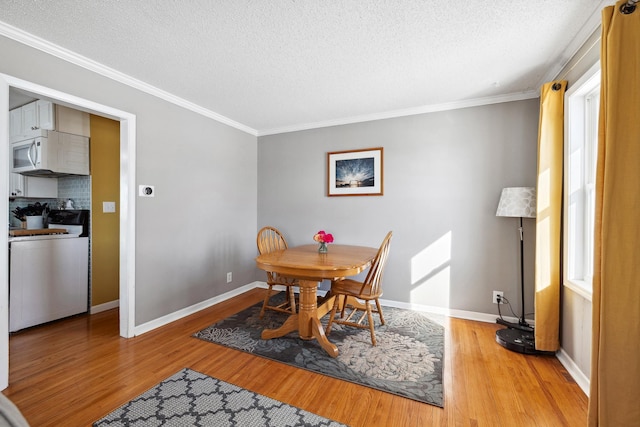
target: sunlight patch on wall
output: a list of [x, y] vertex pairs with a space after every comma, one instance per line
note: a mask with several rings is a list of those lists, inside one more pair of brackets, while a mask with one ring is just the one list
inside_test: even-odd
[[411, 282], [413, 286], [410, 300], [413, 302], [436, 306], [449, 307], [450, 283], [451, 239], [451, 230], [437, 240], [411, 258]]

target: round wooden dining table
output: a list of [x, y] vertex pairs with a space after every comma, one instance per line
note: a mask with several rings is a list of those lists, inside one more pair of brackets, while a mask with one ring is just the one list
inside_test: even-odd
[[262, 339], [269, 339], [283, 336], [297, 330], [300, 338], [306, 340], [317, 339], [322, 348], [332, 357], [336, 357], [338, 353], [337, 347], [327, 339], [319, 319], [329, 312], [333, 306], [335, 296], [329, 294], [318, 306], [317, 293], [318, 282], [327, 279], [332, 280], [357, 275], [369, 267], [377, 254], [378, 249], [369, 247], [346, 245], [330, 244], [327, 253], [318, 253], [318, 245], [311, 244], [299, 246], [260, 255], [255, 259], [257, 267], [263, 270], [278, 273], [282, 275], [298, 279], [300, 284], [299, 312], [289, 316], [280, 328], [274, 329], [265, 329], [262, 333]]

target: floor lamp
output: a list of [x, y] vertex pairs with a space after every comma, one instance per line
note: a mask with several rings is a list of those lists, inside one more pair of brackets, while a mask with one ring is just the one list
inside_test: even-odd
[[496, 216], [501, 217], [519, 217], [520, 224], [519, 228], [520, 242], [520, 275], [521, 297], [521, 315], [518, 322], [509, 322], [499, 317], [496, 322], [508, 328], [496, 331], [496, 340], [499, 344], [508, 349], [516, 352], [533, 354], [538, 353], [535, 349], [534, 330], [525, 320], [524, 272], [524, 261], [523, 218], [535, 218], [536, 214], [536, 195], [535, 188], [531, 187], [509, 187], [502, 190]]

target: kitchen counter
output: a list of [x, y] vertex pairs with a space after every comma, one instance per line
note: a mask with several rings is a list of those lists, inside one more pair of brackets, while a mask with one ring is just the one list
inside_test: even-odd
[[31, 240], [57, 239], [74, 238], [79, 237], [79, 234], [68, 233], [67, 229], [61, 228], [52, 228], [50, 229], [17, 229], [9, 230], [9, 242], [15, 242]]
[[57, 229], [55, 228], [45, 228], [41, 229], [15, 229], [9, 230], [9, 237], [34, 236], [38, 235], [61, 234], [67, 234], [67, 230], [62, 228]]

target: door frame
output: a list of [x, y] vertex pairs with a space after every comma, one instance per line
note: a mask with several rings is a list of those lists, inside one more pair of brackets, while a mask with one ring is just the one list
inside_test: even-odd
[[[0, 73], [0, 106], [6, 106], [0, 109], [0, 134], [0, 189], [4, 188], [4, 197], [0, 192], [0, 221], [5, 224], [9, 224], [8, 202], [9, 150], [9, 88], [20, 89], [60, 104], [120, 122], [120, 198], [119, 221], [120, 226], [119, 243], [119, 326], [120, 336], [131, 339], [135, 334], [135, 231], [136, 198], [135, 193], [136, 171], [136, 116], [130, 113], [7, 75]], [[7, 388], [9, 383], [9, 354], [8, 269], [8, 233], [0, 233], [0, 259], [5, 259], [0, 264], [0, 390]]]

